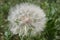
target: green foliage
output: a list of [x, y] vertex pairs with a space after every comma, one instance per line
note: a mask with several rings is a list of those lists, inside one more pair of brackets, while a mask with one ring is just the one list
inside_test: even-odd
[[[60, 35], [60, 0], [0, 0], [0, 40], [60, 40], [60, 37], [59, 39]], [[45, 12], [46, 14], [46, 16], [48, 19], [46, 26], [46, 28], [41, 34], [40, 36], [38, 33], [38, 35], [31, 37], [33, 36], [27, 36], [21, 37], [23, 36], [19, 37], [18, 35], [11, 35], [13, 34], [9, 31], [8, 26], [7, 15], [8, 17], [9, 8], [17, 4], [22, 3], [23, 2], [28, 2], [33, 3], [40, 6]], [[2, 36], [1, 37], [1, 35], [2, 35]], [[2, 39], [2, 37], [3, 37], [3, 38]]]

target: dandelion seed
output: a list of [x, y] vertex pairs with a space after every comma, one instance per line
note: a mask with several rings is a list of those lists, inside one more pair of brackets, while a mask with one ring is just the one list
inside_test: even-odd
[[46, 21], [46, 16], [44, 12], [40, 7], [33, 4], [27, 3], [22, 3], [19, 5], [15, 5], [17, 6], [13, 7], [9, 10], [8, 21], [10, 21], [9, 27], [10, 31], [14, 34], [25, 35], [29, 34], [29, 30], [30, 30], [30, 34], [33, 35], [34, 35], [38, 32], [42, 33], [40, 32], [43, 31], [45, 27]]

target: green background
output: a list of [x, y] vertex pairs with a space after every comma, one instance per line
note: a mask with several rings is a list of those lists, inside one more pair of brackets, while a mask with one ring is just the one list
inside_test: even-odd
[[[60, 40], [60, 0], [0, 0], [0, 40]], [[9, 9], [11, 6], [16, 6], [14, 5], [19, 4], [23, 2], [27, 2], [32, 3], [38, 5], [45, 11], [46, 15], [46, 16], [48, 19], [47, 23], [46, 24], [46, 29], [44, 30], [45, 31], [40, 34], [42, 35], [37, 35], [34, 37], [27, 36], [23, 37], [23, 39], [20, 38], [22, 37], [20, 37], [17, 35], [12, 35], [8, 28], [8, 26], [9, 22], [7, 20]]]

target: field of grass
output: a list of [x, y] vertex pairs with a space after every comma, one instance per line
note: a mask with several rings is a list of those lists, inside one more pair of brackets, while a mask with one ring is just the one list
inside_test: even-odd
[[[60, 0], [0, 0], [0, 40], [60, 40]], [[33, 3], [40, 6], [45, 12], [46, 14], [46, 16], [48, 19], [46, 26], [46, 29], [40, 34], [42, 35], [37, 35], [33, 37], [27, 36], [23, 37], [23, 39], [20, 39], [22, 38], [17, 35], [19, 34], [15, 35], [12, 35], [8, 28], [9, 28], [8, 24], [10, 23], [7, 21], [8, 14], [10, 7], [15, 5], [18, 4], [22, 3], [23, 2], [28, 2], [33, 4]]]

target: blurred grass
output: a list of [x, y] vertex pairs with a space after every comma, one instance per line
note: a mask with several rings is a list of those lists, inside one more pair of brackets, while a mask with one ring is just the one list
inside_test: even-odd
[[31, 37], [27, 36], [23, 37], [23, 40], [60, 40], [60, 0], [0, 0], [0, 40], [22, 40], [20, 39], [22, 38], [17, 35], [11, 35], [11, 34], [8, 28], [8, 23], [7, 18], [9, 10], [10, 7], [23, 2], [28, 2], [33, 3], [40, 6], [45, 12], [48, 19], [46, 26], [46, 30], [45, 28], [44, 32], [42, 32], [41, 36], [39, 35], [34, 36], [36, 37]]

